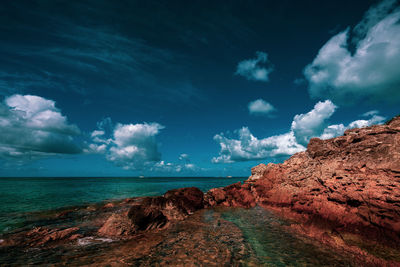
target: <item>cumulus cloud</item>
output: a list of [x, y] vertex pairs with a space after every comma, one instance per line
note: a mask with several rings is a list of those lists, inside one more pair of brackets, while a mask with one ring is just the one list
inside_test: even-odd
[[90, 134], [91, 139], [91, 143], [87, 145], [85, 153], [93, 153], [104, 154], [107, 160], [126, 170], [169, 173], [181, 173], [202, 170], [191, 162], [188, 154], [184, 153], [180, 154], [177, 163], [167, 162], [161, 159], [161, 154], [158, 149], [157, 136], [164, 127], [158, 123], [154, 122], [150, 123], [124, 124], [119, 123], [114, 125], [109, 117], [96, 124], [98, 128]]
[[375, 110], [364, 113], [362, 116], [365, 117], [369, 117], [371, 118], [361, 120], [357, 120], [350, 123], [346, 126], [344, 124], [340, 124], [330, 125], [324, 129], [323, 133], [319, 136], [319, 138], [324, 139], [328, 139], [341, 135], [346, 131], [344, 130], [355, 128], [361, 128], [377, 124], [381, 124], [387, 119], [384, 117], [379, 115], [378, 116], [379, 112]]
[[165, 127], [157, 123], [119, 124], [121, 123], [116, 124], [112, 129], [111, 133], [107, 134], [105, 128], [109, 128], [112, 124], [110, 119], [107, 119], [97, 124], [99, 128], [91, 133], [92, 142], [86, 151], [92, 153], [105, 153], [107, 159], [116, 165], [131, 170], [140, 170], [149, 166], [149, 164], [153, 164], [161, 160], [161, 156], [156, 139], [156, 135]]
[[371, 8], [366, 14], [363, 19], [352, 31], [348, 29], [331, 38], [320, 50], [314, 61], [305, 68], [304, 74], [309, 83], [309, 92], [312, 97], [319, 98], [328, 97], [336, 101], [347, 103], [349, 99], [354, 100], [372, 99], [377, 100], [396, 101], [400, 100], [400, 93], [398, 89], [400, 85], [400, 10], [396, 5], [396, 1], [385, 1], [379, 5]]
[[281, 135], [273, 136], [263, 139], [259, 139], [253, 135], [247, 127], [244, 127], [236, 132], [238, 133], [239, 139], [229, 138], [222, 133], [214, 136], [214, 140], [219, 143], [221, 148], [218, 157], [214, 157], [212, 160], [213, 163], [231, 163], [241, 161], [256, 160], [290, 155], [305, 149], [305, 148], [297, 143], [292, 132]]
[[0, 105], [0, 156], [4, 158], [16, 158], [21, 160], [34, 159], [38, 157], [54, 154], [71, 154], [80, 153], [81, 149], [75, 143], [74, 137], [80, 134], [79, 128], [75, 125], [68, 123], [67, 117], [63, 116], [60, 111], [55, 105], [55, 102], [38, 96], [30, 95], [21, 95], [18, 94], [7, 97]]
[[269, 114], [274, 111], [275, 111], [275, 107], [274, 109], [273, 105], [262, 99], [258, 99], [253, 101], [248, 104], [249, 113], [255, 115], [265, 115]]
[[306, 146], [311, 137], [319, 136], [323, 131], [326, 126], [326, 121], [332, 116], [335, 111], [337, 107], [329, 100], [322, 102], [318, 102], [311, 111], [305, 114], [300, 114], [295, 116], [291, 125], [291, 129], [298, 143], [304, 146]]
[[286, 133], [259, 139], [253, 135], [247, 127], [244, 127], [239, 130], [235, 131], [237, 138], [228, 137], [223, 133], [215, 135], [214, 139], [220, 146], [219, 156], [212, 158], [212, 163], [230, 163], [244, 161], [257, 160], [270, 158], [271, 159], [277, 159], [287, 157], [301, 151], [304, 151], [310, 139], [314, 137], [318, 137], [326, 139], [342, 135], [346, 129], [358, 127], [365, 127], [374, 124], [382, 123], [386, 118], [378, 115], [377, 111], [368, 112], [362, 115], [370, 118], [363, 120], [357, 120], [350, 123], [346, 126], [342, 124], [328, 125], [328, 121], [337, 108], [329, 99], [323, 102], [318, 102], [310, 112], [294, 116], [290, 130]]
[[273, 65], [269, 62], [267, 53], [258, 51], [256, 54], [256, 58], [244, 60], [238, 63], [236, 73], [234, 74], [243, 76], [249, 80], [266, 82], [269, 81], [269, 75], [273, 70]]

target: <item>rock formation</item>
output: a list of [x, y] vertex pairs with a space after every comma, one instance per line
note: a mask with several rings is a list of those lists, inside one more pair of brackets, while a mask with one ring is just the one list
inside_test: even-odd
[[172, 222], [182, 220], [195, 211], [203, 208], [204, 206], [203, 201], [204, 195], [202, 191], [194, 187], [170, 190], [162, 196], [152, 197], [147, 197], [140, 201], [132, 205], [128, 212], [124, 214], [115, 214], [111, 215], [102, 227], [98, 231], [100, 235], [109, 236], [129, 236], [140, 231], [156, 229], [160, 229], [168, 225]]
[[285, 216], [304, 223], [315, 223], [328, 227], [336, 231], [353, 233], [376, 240], [395, 243], [400, 241], [400, 117], [396, 117], [386, 124], [357, 129], [347, 130], [342, 136], [327, 140], [323, 140], [316, 138], [311, 139], [305, 152], [297, 153], [281, 164], [260, 164], [252, 169], [252, 175], [243, 185], [239, 183], [220, 189], [209, 190], [205, 198], [209, 207], [216, 205], [250, 207], [257, 203], [263, 206], [282, 211]]

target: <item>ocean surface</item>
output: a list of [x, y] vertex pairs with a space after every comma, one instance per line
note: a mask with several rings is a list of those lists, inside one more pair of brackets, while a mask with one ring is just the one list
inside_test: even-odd
[[23, 227], [33, 214], [42, 211], [52, 210], [72, 206], [78, 206], [91, 204], [106, 201], [123, 199], [130, 197], [151, 196], [160, 195], [171, 189], [196, 186], [204, 192], [212, 188], [224, 186], [247, 179], [243, 177], [228, 178], [212, 177], [203, 177], [199, 178], [195, 177], [141, 178], [100, 178], [84, 178], [79, 177], [59, 178], [47, 177], [45, 178], [0, 178], [0, 234], [11, 231], [17, 228]]

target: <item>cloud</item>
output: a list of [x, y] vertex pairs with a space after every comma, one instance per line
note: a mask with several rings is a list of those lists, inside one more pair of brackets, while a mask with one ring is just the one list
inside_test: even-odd
[[329, 100], [317, 103], [312, 110], [304, 114], [295, 115], [291, 124], [290, 130], [286, 133], [259, 139], [252, 134], [248, 127], [243, 127], [239, 130], [235, 131], [237, 138], [228, 137], [223, 133], [215, 135], [214, 139], [220, 146], [219, 156], [212, 158], [212, 163], [229, 163], [254, 160], [267, 159], [281, 159], [305, 150], [310, 139], [314, 137], [318, 137], [326, 139], [342, 135], [346, 129], [357, 127], [364, 127], [384, 122], [385, 118], [378, 115], [377, 111], [367, 112], [363, 116], [371, 117], [367, 120], [357, 120], [350, 123], [346, 126], [342, 124], [328, 125], [328, 120], [333, 114], [337, 107]]
[[74, 140], [74, 137], [80, 134], [79, 128], [75, 125], [68, 123], [67, 117], [63, 116], [60, 111], [55, 105], [55, 102], [38, 96], [30, 95], [21, 95], [18, 94], [7, 97], [0, 105], [0, 156], [7, 159], [14, 158], [22, 161], [55, 154], [74, 154], [82, 152]]
[[116, 165], [128, 170], [142, 170], [161, 160], [161, 155], [158, 149], [156, 137], [164, 127], [157, 123], [119, 124], [121, 123], [116, 124], [111, 133], [108, 133], [109, 137], [107, 137], [106, 128], [110, 129], [112, 126], [111, 120], [108, 118], [97, 124], [99, 128], [91, 133], [92, 143], [88, 145], [86, 152], [91, 153], [103, 153], [106, 155], [106, 159], [112, 162]]
[[362, 116], [367, 117], [371, 117], [367, 120], [357, 120], [350, 123], [346, 126], [342, 124], [331, 125], [325, 128], [323, 132], [319, 137], [319, 138], [324, 139], [329, 139], [344, 134], [345, 130], [355, 128], [361, 128], [377, 124], [381, 124], [387, 119], [384, 117], [379, 115], [378, 116], [379, 112], [375, 110], [362, 114]]
[[326, 120], [332, 116], [335, 111], [337, 107], [329, 100], [322, 102], [318, 102], [311, 111], [305, 114], [296, 115], [293, 120], [291, 127], [297, 142], [305, 147], [307, 145], [309, 140], [313, 137], [318, 136], [323, 132], [326, 126]]
[[274, 111], [275, 111], [275, 108], [269, 103], [262, 99], [258, 99], [254, 101], [253, 101], [248, 104], [249, 113], [255, 115], [265, 115], [269, 114]]
[[356, 44], [365, 37], [369, 30], [388, 15], [394, 11], [398, 5], [398, 0], [385, 0], [370, 8], [365, 14], [362, 20], [354, 27], [353, 32], [354, 37], [352, 39], [352, 43]]
[[183, 173], [203, 170], [191, 162], [189, 155], [185, 153], [180, 154], [178, 158], [179, 162], [175, 163], [167, 162], [161, 159], [161, 154], [158, 149], [157, 136], [164, 127], [160, 124], [155, 122], [150, 123], [124, 124], [119, 123], [114, 126], [110, 118], [105, 118], [96, 125], [99, 128], [90, 133], [91, 143], [87, 144], [85, 151], [87, 153], [91, 153], [104, 154], [107, 160], [126, 170], [139, 171], [144, 172]]
[[[14, 3], [4, 6], [11, 17], [7, 19], [9, 23], [3, 24], [2, 35], [10, 31], [15, 33], [5, 42], [1, 42], [0, 49], [2, 56], [2, 68], [0, 72], [0, 96], [24, 92], [29, 93], [44, 90], [62, 90], [84, 95], [89, 98], [101, 93], [107, 99], [119, 98], [120, 105], [130, 105], [137, 99], [152, 101], [156, 98], [171, 103], [184, 102], [193, 104], [194, 100], [201, 101], [204, 97], [202, 92], [194, 86], [191, 79], [186, 72], [188, 60], [187, 56], [170, 49], [166, 49], [162, 42], [149, 40], [148, 34], [132, 34], [132, 30], [137, 33], [143, 33], [143, 29], [135, 30], [131, 23], [137, 24], [138, 15], [134, 20], [127, 21], [119, 16], [120, 12], [110, 12], [119, 5], [105, 4], [108, 8], [93, 8], [89, 3], [66, 3], [65, 9], [53, 9], [52, 5], [45, 4], [28, 8], [22, 3]], [[134, 3], [126, 9], [126, 13], [140, 12]], [[19, 14], [24, 20], [11, 20], [12, 14]], [[112, 24], [106, 22], [114, 16]], [[75, 10], [72, 14], [65, 10]], [[112, 105], [112, 101], [108, 101], [107, 105]], [[148, 20], [147, 15], [141, 19]], [[84, 20], [78, 19], [81, 15]], [[143, 102], [137, 101], [139, 105]]]
[[181, 161], [183, 161], [190, 162], [190, 158], [188, 154], [184, 153], [182, 153], [179, 157], [178, 159]]
[[267, 82], [269, 81], [269, 75], [273, 70], [273, 65], [269, 62], [267, 53], [258, 51], [256, 54], [256, 58], [244, 60], [238, 63], [236, 72], [234, 73], [237, 75], [241, 75], [249, 80]]
[[[320, 50], [314, 61], [305, 68], [304, 74], [309, 83], [308, 91], [313, 98], [324, 98], [328, 97], [338, 102], [347, 103], [351, 101], [369, 100], [400, 101], [400, 93], [398, 89], [400, 85], [400, 9], [394, 7], [395, 1], [384, 1], [383, 3], [370, 9], [359, 24], [354, 29], [353, 33], [348, 29], [332, 37]], [[354, 35], [353, 40], [349, 37]], [[350, 44], [354, 46], [353, 50]]]
[[187, 163], [169, 163], [171, 162], [166, 163], [165, 161], [160, 161], [158, 162], [157, 162], [148, 169], [153, 172], [174, 173], [189, 173], [193, 172], [202, 171], [203, 169], [196, 166], [195, 164], [186, 162]]
[[285, 156], [294, 154], [295, 153], [304, 150], [305, 148], [297, 143], [292, 132], [281, 135], [273, 136], [263, 139], [259, 139], [253, 135], [247, 127], [244, 127], [236, 132], [240, 138], [236, 139], [225, 137], [222, 133], [214, 136], [214, 140], [219, 143], [221, 148], [218, 157], [214, 157], [212, 160], [213, 163], [231, 163], [241, 161], [246, 161]]

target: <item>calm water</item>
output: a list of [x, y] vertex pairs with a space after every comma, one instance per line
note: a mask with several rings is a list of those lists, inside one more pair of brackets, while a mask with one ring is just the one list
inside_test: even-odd
[[225, 186], [246, 179], [244, 178], [195, 178], [190, 178], [0, 178], [0, 233], [9, 231], [24, 225], [25, 220], [29, 219], [31, 212], [48, 210], [71, 206], [75, 206], [89, 204], [109, 200], [123, 199], [129, 197], [149, 196], [160, 195], [171, 189], [183, 187], [189, 187], [194, 186], [206, 191], [212, 188]]

